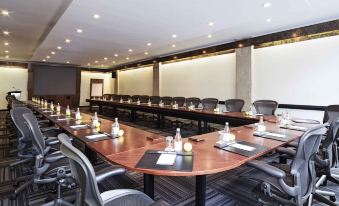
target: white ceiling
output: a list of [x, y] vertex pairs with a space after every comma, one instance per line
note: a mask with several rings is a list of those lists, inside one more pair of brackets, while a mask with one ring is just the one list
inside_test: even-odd
[[[2, 30], [7, 29], [11, 32], [9, 37], [0, 36], [0, 58], [4, 58], [6, 55], [3, 50], [9, 49], [1, 43], [7, 39], [10, 43], [10, 59], [19, 60], [41, 61], [44, 59], [50, 62], [70, 63], [85, 66], [90, 63], [92, 67], [107, 67], [123, 63], [177, 52], [251, 37], [331, 20], [339, 19], [339, 0], [201, 0], [99, 0], [73, 0], [63, 14], [63, 9], [71, 0], [1, 0], [0, 9], [6, 9], [11, 12], [9, 17], [0, 17], [0, 26]], [[100, 14], [100, 19], [94, 19], [92, 14]], [[267, 8], [263, 7], [264, 2], [272, 5]], [[66, 38], [72, 40], [69, 44], [64, 42]], [[77, 33], [76, 28], [81, 28], [83, 32]], [[56, 46], [61, 46], [63, 50], [57, 50]], [[209, 26], [208, 22], [213, 22], [214, 26]], [[172, 38], [172, 34], [176, 34], [178, 38]], [[151, 42], [152, 46], [147, 46], [147, 42]], [[207, 38], [210, 33], [213, 38]], [[119, 57], [113, 57], [116, 52]], [[52, 56], [51, 51], [57, 52]], [[46, 59], [47, 54], [52, 58]], [[174, 49], [171, 44], [177, 45]], [[272, 22], [267, 22], [268, 17]], [[44, 33], [49, 35], [44, 38]], [[134, 52], [128, 52], [131, 48]], [[54, 26], [53, 21], [57, 21]], [[105, 56], [109, 60], [104, 60]], [[148, 55], [143, 54], [147, 51]]]

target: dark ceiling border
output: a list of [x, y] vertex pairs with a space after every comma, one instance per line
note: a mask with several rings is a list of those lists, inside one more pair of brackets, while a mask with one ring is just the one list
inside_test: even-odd
[[[250, 46], [260, 47], [260, 45], [271, 42], [281, 41], [287, 39], [299, 38], [303, 36], [308, 36], [312, 35], [326, 32], [339, 30], [339, 19], [335, 20], [302, 27], [260, 36], [228, 43], [198, 49], [175, 54], [173, 54], [161, 57], [156, 57], [152, 59], [142, 60], [137, 61], [129, 63], [118, 65], [111, 68], [108, 70], [114, 71], [127, 69], [132, 68], [140, 67], [160, 62], [164, 62], [183, 59], [187, 58], [191, 58], [197, 56], [207, 56], [214, 53], [218, 54], [222, 54], [224, 52], [231, 51], [237, 48], [243, 47]], [[298, 39], [294, 42], [305, 40], [308, 39]], [[320, 36], [319, 38], [324, 36]]]

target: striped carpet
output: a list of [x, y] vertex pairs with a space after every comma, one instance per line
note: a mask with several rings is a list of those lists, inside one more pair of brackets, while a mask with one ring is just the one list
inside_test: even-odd
[[[235, 205], [240, 206], [258, 206], [262, 204], [257, 201], [252, 192], [256, 184], [238, 177], [251, 169], [245, 165], [233, 170], [207, 176], [206, 205], [211, 206], [231, 206]], [[38, 186], [32, 186], [14, 201], [9, 201], [9, 196], [12, 192], [14, 187], [12, 182], [16, 177], [26, 173], [29, 168], [21, 167], [16, 170], [10, 170], [7, 165], [14, 157], [10, 155], [7, 141], [2, 145], [0, 141], [0, 145], [5, 147], [0, 147], [0, 206], [9, 205], [15, 206], [40, 205], [45, 202], [54, 198], [55, 194], [55, 185], [53, 184]], [[171, 177], [157, 176], [155, 179], [155, 199], [163, 199], [171, 205], [178, 206], [189, 206], [194, 205], [195, 199], [195, 177]], [[108, 179], [99, 186], [100, 191], [122, 188], [127, 188], [143, 190], [143, 174], [138, 172], [128, 171], [126, 174], [119, 177], [113, 177]], [[146, 130], [164, 135], [172, 135], [176, 132], [174, 127], [170, 127], [160, 130], [156, 130], [153, 123], [139, 121], [135, 123], [131, 123], [121, 122]], [[324, 189], [335, 192], [338, 199], [339, 197], [339, 187], [329, 182]], [[189, 131], [184, 129], [184, 137], [196, 134], [196, 131]], [[96, 170], [106, 167], [108, 164], [104, 162], [95, 166]], [[72, 194], [75, 190], [65, 190], [63, 195]], [[315, 202], [314, 205], [319, 206], [324, 204]], [[0, 117], [5, 114], [0, 113]], [[147, 127], [148, 123], [151, 126]]]

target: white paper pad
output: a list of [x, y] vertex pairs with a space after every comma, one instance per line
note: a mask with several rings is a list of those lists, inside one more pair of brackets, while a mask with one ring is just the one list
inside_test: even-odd
[[62, 116], [62, 114], [51, 114], [50, 117], [55, 117]]
[[285, 134], [281, 134], [268, 132], [266, 135], [277, 137], [283, 138], [287, 136]]
[[71, 118], [58, 118], [57, 121], [64, 121], [71, 120]]
[[228, 146], [243, 150], [248, 151], [254, 151], [256, 148], [249, 146], [237, 143], [235, 143]]
[[101, 137], [107, 137], [107, 135], [103, 134], [94, 134], [96, 135], [90, 135], [85, 137], [88, 139], [95, 139]]
[[89, 126], [87, 124], [83, 124], [81, 125], [73, 125], [69, 127], [73, 129], [83, 128], [87, 128]]
[[285, 127], [287, 128], [299, 130], [304, 130], [308, 129], [305, 127], [292, 125], [289, 125]]
[[52, 113], [52, 111], [48, 110], [46, 110], [41, 112], [45, 113]]
[[161, 154], [159, 158], [158, 159], [156, 164], [161, 165], [173, 165], [175, 161], [176, 157], [176, 154]]

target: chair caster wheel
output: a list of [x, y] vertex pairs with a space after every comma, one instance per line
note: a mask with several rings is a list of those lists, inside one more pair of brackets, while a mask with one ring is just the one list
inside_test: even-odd
[[329, 198], [332, 202], [336, 202], [336, 197], [334, 196], [330, 196]]

